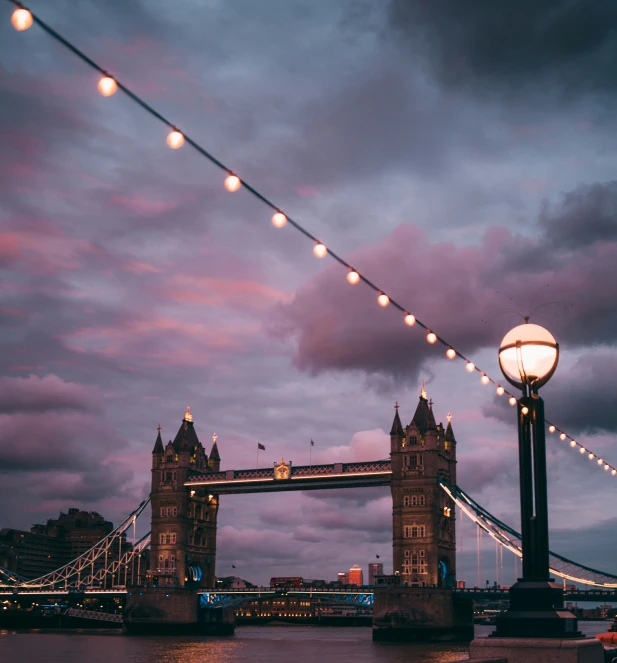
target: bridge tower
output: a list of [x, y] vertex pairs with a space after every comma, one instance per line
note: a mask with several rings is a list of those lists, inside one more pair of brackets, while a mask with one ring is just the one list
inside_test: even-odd
[[397, 406], [391, 433], [391, 443], [393, 518], [393, 572], [401, 575], [401, 584], [412, 587], [426, 587], [449, 588], [455, 586], [456, 564], [455, 510], [443, 490], [439, 487], [438, 479], [442, 478], [451, 485], [456, 485], [456, 440], [453, 432], [450, 414], [445, 430], [441, 423], [437, 424], [433, 412], [433, 402], [429, 401], [423, 384], [416, 411], [409, 425], [403, 428]]
[[148, 574], [148, 583], [157, 586], [197, 588], [215, 586], [216, 526], [218, 507], [218, 496], [198, 493], [185, 489], [184, 484], [190, 472], [200, 472], [219, 471], [220, 457], [215, 435], [209, 459], [195, 431], [190, 407], [188, 407], [174, 441], [163, 446], [160, 428], [152, 454], [152, 476], [151, 497], [152, 513], [150, 566]]

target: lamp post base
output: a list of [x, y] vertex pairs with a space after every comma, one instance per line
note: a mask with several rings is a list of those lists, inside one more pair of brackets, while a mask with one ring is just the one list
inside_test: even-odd
[[540, 581], [520, 580], [509, 589], [510, 609], [496, 618], [496, 629], [489, 637], [498, 638], [565, 638], [580, 639], [585, 637], [578, 629], [577, 618], [563, 607], [563, 593], [560, 587], [550, 581]]

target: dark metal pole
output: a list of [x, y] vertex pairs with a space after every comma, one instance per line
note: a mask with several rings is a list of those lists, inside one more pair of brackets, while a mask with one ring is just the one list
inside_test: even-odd
[[536, 392], [529, 399], [529, 412], [533, 433], [533, 462], [535, 506], [534, 533], [533, 568], [533, 580], [549, 581], [549, 543], [546, 452], [544, 412], [544, 403]]
[[523, 555], [522, 564], [522, 578], [527, 579], [533, 578], [533, 517], [534, 513], [533, 504], [533, 473], [530, 424], [528, 416], [523, 414], [522, 409], [526, 404], [527, 398], [522, 398], [518, 404], [518, 429], [520, 488], [522, 551]]

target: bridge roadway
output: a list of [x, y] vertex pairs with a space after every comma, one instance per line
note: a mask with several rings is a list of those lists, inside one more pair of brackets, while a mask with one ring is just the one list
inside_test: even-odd
[[[202, 589], [197, 591], [198, 595], [227, 596], [231, 597], [264, 598], [287, 594], [310, 596], [325, 598], [336, 595], [360, 596], [373, 594], [375, 586], [365, 586], [348, 588], [291, 588], [284, 590], [267, 587], [246, 589]], [[60, 590], [33, 589], [23, 590], [0, 589], [0, 596], [47, 596], [51, 597], [92, 596], [124, 596], [130, 591], [140, 591], [138, 586], [127, 589], [106, 589], [78, 590], [74, 589]], [[593, 602], [617, 601], [617, 589], [603, 590], [596, 589], [584, 590], [569, 590], [564, 590], [564, 598], [570, 601]], [[460, 588], [455, 590], [456, 595], [470, 596], [478, 600], [504, 600], [508, 598], [508, 588]]]
[[241, 470], [231, 470], [214, 473], [191, 473], [184, 485], [195, 490], [202, 489], [214, 492], [221, 495], [234, 494], [293, 491], [390, 485], [392, 473], [390, 459], [359, 463], [338, 463], [327, 465], [318, 465], [293, 467], [292, 463], [286, 464], [279, 463], [276, 467]]

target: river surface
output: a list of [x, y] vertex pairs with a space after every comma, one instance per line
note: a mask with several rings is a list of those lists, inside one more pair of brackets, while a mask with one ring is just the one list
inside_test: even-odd
[[[467, 649], [463, 646], [373, 643], [371, 628], [288, 626], [249, 626], [236, 628], [236, 635], [228, 638], [200, 637], [151, 637], [124, 636], [115, 631], [76, 631], [18, 632], [0, 631], [0, 663], [15, 663], [21, 661], [32, 663], [197, 663], [268, 663], [282, 661], [296, 663], [343, 663], [350, 661], [357, 663], [442, 663], [467, 658]], [[608, 630], [609, 622], [579, 622], [579, 629], [591, 636]], [[476, 626], [476, 636], [486, 636], [494, 629], [489, 626]]]

